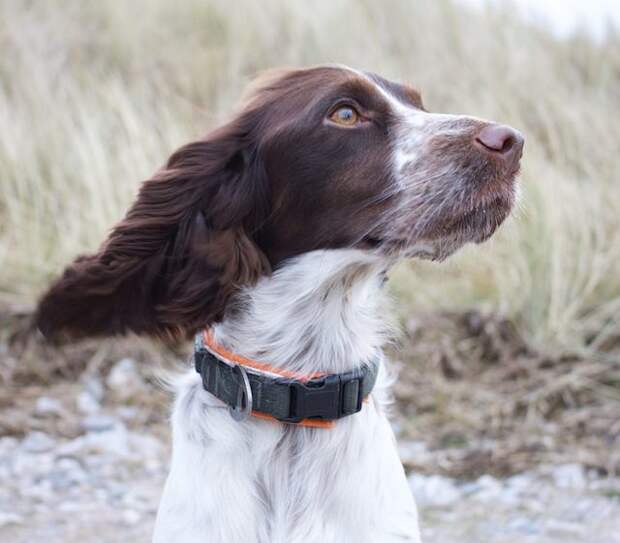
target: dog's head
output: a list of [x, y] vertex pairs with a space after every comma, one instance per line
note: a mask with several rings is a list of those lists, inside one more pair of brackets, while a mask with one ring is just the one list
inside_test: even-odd
[[54, 337], [116, 334], [128, 331], [159, 335], [185, 335], [222, 318], [229, 299], [240, 287], [251, 284], [291, 257], [317, 249], [357, 248], [389, 261], [408, 254], [441, 260], [466, 243], [487, 240], [509, 213], [514, 199], [516, 177], [524, 138], [514, 129], [469, 117], [427, 113], [416, 89], [348, 68], [330, 66], [270, 73], [255, 84], [235, 118], [203, 139], [178, 149], [158, 173], [143, 184], [136, 201], [96, 254], [79, 257], [41, 299], [36, 322], [44, 334]]

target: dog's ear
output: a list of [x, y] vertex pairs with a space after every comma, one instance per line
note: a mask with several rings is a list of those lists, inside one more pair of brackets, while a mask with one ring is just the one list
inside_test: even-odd
[[266, 176], [256, 153], [248, 143], [247, 131], [238, 123], [221, 128], [203, 140], [184, 146], [173, 154], [164, 168], [143, 184], [135, 202], [125, 217], [112, 231], [97, 253], [77, 258], [42, 297], [34, 322], [45, 336], [58, 340], [89, 336], [121, 334], [129, 331], [158, 336], [185, 336], [221, 318], [230, 297], [240, 286], [251, 283], [270, 270], [268, 260], [253, 240], [255, 232], [269, 208], [269, 191]]

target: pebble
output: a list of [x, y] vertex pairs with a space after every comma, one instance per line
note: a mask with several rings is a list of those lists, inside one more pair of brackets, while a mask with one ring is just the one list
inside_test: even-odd
[[0, 527], [7, 526], [13, 524], [21, 524], [24, 522], [24, 518], [18, 514], [12, 513], [7, 513], [0, 511]]
[[454, 503], [461, 498], [461, 494], [453, 480], [439, 475], [432, 475], [428, 476], [414, 473], [409, 476], [408, 480], [411, 489], [419, 506], [424, 507], [446, 507]]
[[563, 537], [570, 536], [584, 536], [587, 528], [581, 524], [574, 522], [553, 519], [549, 519], [546, 523], [545, 527], [547, 532], [551, 535], [556, 534]]
[[558, 487], [565, 488], [582, 489], [586, 487], [588, 483], [586, 474], [583, 466], [576, 464], [564, 464], [553, 468], [552, 477]]
[[505, 489], [504, 484], [494, 477], [490, 475], [483, 475], [473, 483], [472, 492], [475, 493], [477, 499], [481, 501], [492, 501], [503, 498], [504, 494]]
[[145, 383], [137, 368], [135, 361], [129, 358], [124, 358], [115, 364], [108, 376], [106, 380], [106, 385], [115, 395], [118, 400], [122, 401], [126, 401], [143, 392], [145, 388]]
[[527, 517], [519, 516], [510, 521], [507, 526], [509, 532], [516, 532], [525, 535], [535, 535], [540, 533], [541, 529], [538, 523]]
[[62, 404], [59, 400], [45, 396], [41, 396], [43, 397], [38, 398], [35, 407], [35, 412], [39, 415], [45, 416], [46, 415], [58, 415], [62, 414], [63, 409]]
[[97, 398], [87, 391], [83, 391], [78, 394], [76, 401], [76, 406], [79, 411], [84, 414], [91, 415], [98, 413], [101, 409], [101, 405]]
[[83, 419], [81, 425], [84, 430], [90, 432], [100, 432], [112, 429], [117, 423], [117, 419], [105, 414], [91, 414]]
[[46, 433], [35, 431], [26, 435], [21, 444], [21, 449], [26, 452], [31, 453], [42, 453], [51, 450], [56, 445], [56, 441]]
[[84, 504], [78, 502], [70, 501], [65, 501], [59, 505], [58, 509], [65, 513], [80, 513], [85, 509]]
[[76, 399], [76, 405], [79, 411], [84, 414], [89, 415], [98, 413], [101, 409], [101, 404], [104, 398], [105, 391], [103, 385], [99, 379], [92, 377], [83, 379], [83, 390], [78, 395]]
[[142, 516], [139, 512], [132, 509], [128, 509], [123, 511], [122, 516], [124, 523], [130, 526], [135, 525], [142, 520]]
[[147, 434], [132, 433], [128, 436], [129, 440], [129, 444], [133, 453], [140, 457], [144, 463], [150, 460], [159, 458], [164, 454], [161, 442], [156, 438]]
[[81, 463], [77, 459], [66, 457], [57, 458], [55, 465], [55, 469], [52, 473], [58, 474], [56, 476], [60, 478], [69, 485], [78, 485], [88, 481], [88, 477]]
[[398, 452], [402, 463], [408, 468], [423, 465], [427, 465], [432, 464], [433, 456], [433, 451], [430, 451], [425, 443], [420, 441], [398, 441]]
[[104, 399], [105, 391], [104, 387], [100, 379], [96, 377], [89, 377], [83, 380], [84, 390], [94, 398], [97, 402], [101, 403]]
[[121, 421], [117, 421], [110, 429], [98, 429], [87, 433], [64, 444], [59, 448], [59, 452], [65, 455], [86, 458], [87, 461], [100, 460], [104, 464], [117, 461], [117, 458], [113, 460], [104, 456], [104, 453], [115, 457], [130, 457], [129, 440], [128, 431]]
[[10, 436], [0, 437], [0, 458], [4, 457], [11, 454], [18, 448], [20, 443], [18, 439], [14, 437]]
[[121, 419], [129, 421], [135, 419], [139, 413], [139, 409], [135, 407], [129, 406], [123, 406], [116, 409], [116, 412]]

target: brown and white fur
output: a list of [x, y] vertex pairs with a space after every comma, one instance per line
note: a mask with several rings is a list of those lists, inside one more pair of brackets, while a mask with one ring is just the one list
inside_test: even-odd
[[[41, 299], [36, 323], [48, 337], [62, 339], [133, 332], [164, 337], [188, 336], [210, 325], [218, 342], [234, 353], [302, 374], [345, 372], [377, 358], [390, 332], [381, 298], [384, 273], [403, 256], [442, 260], [466, 243], [486, 241], [511, 211], [523, 140], [518, 131], [471, 117], [427, 113], [416, 89], [338, 65], [274, 72], [258, 81], [231, 122], [175, 152], [164, 167], [143, 185], [135, 203], [96, 254], [79, 257]], [[416, 508], [409, 491], [386, 414], [390, 380], [383, 366], [371, 398], [359, 414], [339, 420], [333, 429], [296, 427], [253, 418], [237, 423], [220, 401], [203, 390], [199, 376], [191, 368], [177, 381], [173, 418], [173, 457], [156, 524], [155, 543], [302, 543], [420, 541]]]

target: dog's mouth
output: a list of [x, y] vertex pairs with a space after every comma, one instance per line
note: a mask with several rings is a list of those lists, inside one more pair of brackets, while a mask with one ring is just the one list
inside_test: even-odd
[[497, 197], [487, 203], [478, 204], [472, 209], [456, 216], [451, 221], [447, 221], [441, 230], [444, 236], [464, 236], [466, 240], [478, 243], [484, 242], [490, 237], [509, 215], [512, 209], [514, 197], [510, 194]]
[[373, 250], [381, 248], [385, 244], [386, 240], [385, 238], [373, 236], [374, 235], [368, 235], [363, 237], [360, 243], [361, 248]]
[[436, 259], [437, 251], [433, 243], [423, 241], [416, 243], [410, 240], [402, 238], [387, 237], [365, 236], [360, 244], [362, 248], [390, 257], [400, 257], [430, 259]]
[[445, 213], [438, 217], [435, 221], [422, 231], [417, 233], [413, 231], [409, 236], [375, 233], [369, 234], [362, 239], [359, 245], [360, 248], [389, 256], [412, 257], [426, 259], [442, 259], [467, 242], [480, 243], [488, 240], [509, 215], [513, 206], [514, 196], [511, 192], [497, 196], [489, 201], [482, 201], [464, 211]]

